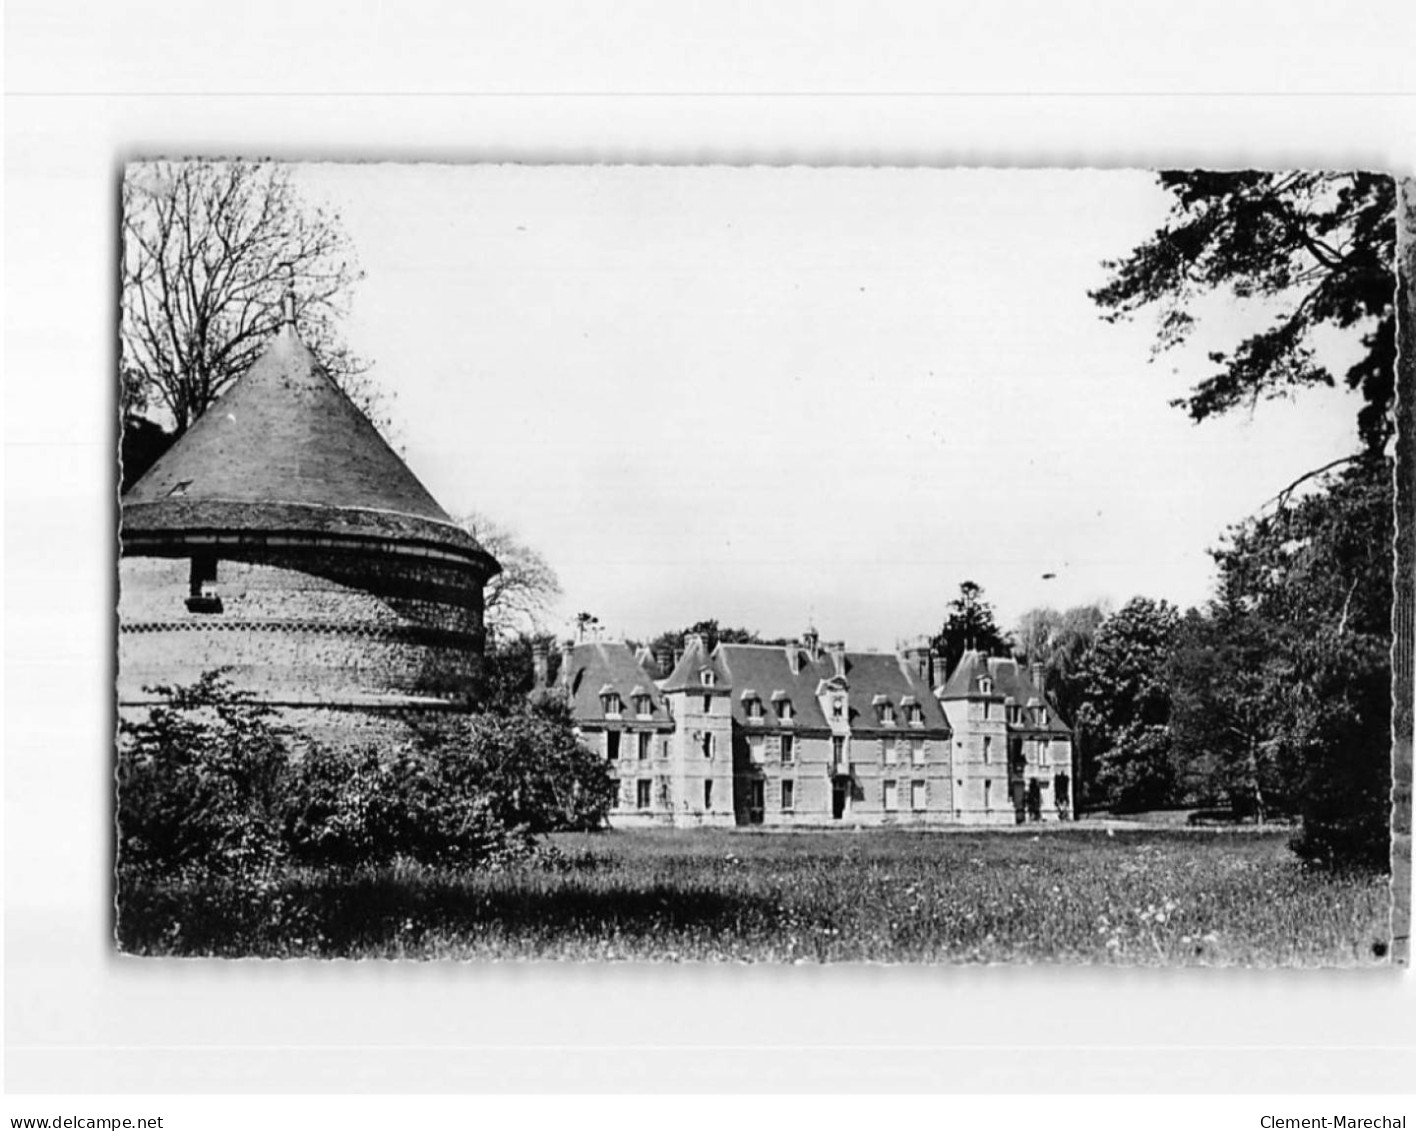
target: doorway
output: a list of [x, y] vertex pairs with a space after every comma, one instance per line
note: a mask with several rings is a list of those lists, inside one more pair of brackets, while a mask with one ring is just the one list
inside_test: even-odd
[[749, 824], [759, 824], [763, 822], [765, 807], [765, 783], [763, 779], [757, 778], [749, 781]]
[[849, 791], [849, 782], [845, 779], [835, 779], [832, 785], [832, 820], [840, 820], [844, 817], [848, 803]]

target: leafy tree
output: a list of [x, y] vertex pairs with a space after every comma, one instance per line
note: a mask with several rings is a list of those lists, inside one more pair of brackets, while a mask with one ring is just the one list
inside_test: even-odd
[[1063, 612], [1047, 607], [1035, 608], [1023, 614], [1014, 635], [1016, 657], [1028, 663], [1041, 663], [1048, 693], [1066, 720], [1072, 719], [1079, 705], [1077, 675], [1081, 664], [1095, 637], [1097, 630], [1107, 615], [1100, 603], [1073, 607]]
[[1292, 500], [1231, 530], [1215, 556], [1219, 571], [1219, 612], [1227, 632], [1239, 640], [1260, 638], [1247, 678], [1254, 681], [1244, 708], [1267, 722], [1264, 742], [1274, 751], [1304, 823], [1294, 848], [1313, 862], [1383, 865], [1388, 851], [1391, 697], [1390, 638], [1393, 520], [1389, 469], [1383, 459], [1368, 455], [1322, 480], [1323, 490]]
[[1074, 724], [1082, 741], [1093, 755], [1081, 766], [1081, 790], [1089, 805], [1101, 805], [1117, 811], [1132, 811], [1166, 806], [1172, 802], [1176, 777], [1170, 737], [1171, 694], [1166, 676], [1179, 624], [1179, 612], [1167, 602], [1136, 597], [1101, 624], [1078, 672], [1081, 702]]
[[484, 657], [479, 704], [482, 710], [499, 715], [514, 714], [524, 710], [529, 701], [536, 710], [559, 717], [559, 710], [554, 706], [558, 701], [553, 697], [535, 696], [534, 647], [539, 644], [548, 650], [548, 682], [554, 687], [560, 660], [555, 638], [548, 634], [533, 634], [521, 632], [510, 636], [498, 636], [490, 640]]
[[1186, 342], [1196, 324], [1195, 301], [1212, 292], [1238, 300], [1255, 300], [1270, 316], [1265, 325], [1230, 349], [1209, 354], [1218, 369], [1177, 402], [1197, 421], [1263, 399], [1286, 396], [1303, 387], [1335, 385], [1336, 377], [1319, 359], [1315, 340], [1324, 327], [1357, 332], [1363, 352], [1341, 379], [1363, 395], [1358, 427], [1368, 451], [1381, 452], [1391, 434], [1390, 413], [1394, 389], [1395, 327], [1394, 305], [1395, 185], [1389, 176], [1363, 173], [1161, 172], [1159, 182], [1174, 198], [1167, 224], [1123, 259], [1105, 263], [1113, 277], [1090, 295], [1114, 322], [1149, 306], [1159, 309], [1156, 354]]
[[1208, 611], [1189, 610], [1181, 624], [1168, 675], [1172, 698], [1171, 729], [1181, 799], [1187, 803], [1226, 807], [1238, 816], [1252, 816], [1261, 824], [1273, 812], [1289, 812], [1297, 784], [1291, 753], [1279, 739], [1293, 666], [1261, 620], [1217, 606]]
[[558, 577], [543, 555], [517, 538], [512, 529], [484, 515], [472, 512], [458, 521], [501, 565], [501, 572], [488, 583], [484, 590], [484, 615], [486, 627], [493, 639], [540, 631], [545, 616], [562, 592]]
[[997, 625], [993, 608], [983, 597], [983, 589], [972, 580], [961, 583], [959, 596], [948, 604], [948, 616], [932, 642], [935, 653], [944, 659], [946, 672], [952, 672], [966, 650], [977, 650], [987, 655], [1008, 655], [1012, 649], [1012, 641]]
[[265, 162], [192, 160], [134, 163], [127, 168], [122, 185], [122, 281], [120, 339], [124, 415], [156, 411], [167, 414], [178, 437], [250, 366], [283, 319], [283, 302], [292, 285], [301, 333], [331, 375], [380, 428], [387, 430], [388, 422], [366, 368], [342, 343], [337, 330], [351, 286], [363, 277], [339, 218], [301, 200], [288, 168]]
[[166, 431], [158, 424], [139, 415], [130, 415], [124, 418], [120, 442], [121, 481], [120, 492], [128, 489], [162, 456], [175, 440], [175, 435]]
[[[1179, 402], [1197, 420], [1338, 379], [1320, 357], [1319, 334], [1336, 330], [1354, 339], [1361, 353], [1340, 379], [1363, 397], [1357, 421], [1362, 451], [1309, 472], [1279, 492], [1264, 512], [1235, 528], [1214, 553], [1220, 575], [1208, 641], [1200, 631], [1189, 633], [1192, 646], [1177, 669], [1177, 744], [1192, 768], [1204, 743], [1225, 789], [1254, 790], [1277, 769], [1276, 788], [1295, 797], [1304, 825], [1293, 847], [1308, 860], [1330, 863], [1384, 863], [1388, 828], [1392, 478], [1383, 458], [1392, 432], [1395, 342], [1395, 188], [1391, 178], [1367, 174], [1181, 172], [1160, 175], [1174, 202], [1167, 225], [1123, 259], [1108, 263], [1112, 279], [1091, 295], [1113, 321], [1152, 306], [1160, 311], [1156, 353], [1185, 342], [1196, 323], [1196, 301], [1210, 295], [1237, 299], [1266, 321], [1231, 348], [1210, 354], [1218, 369]], [[1203, 734], [1201, 714], [1212, 707], [1246, 735]], [[1211, 678], [1220, 669], [1233, 673], [1226, 684]], [[1255, 759], [1239, 757], [1252, 743]]]

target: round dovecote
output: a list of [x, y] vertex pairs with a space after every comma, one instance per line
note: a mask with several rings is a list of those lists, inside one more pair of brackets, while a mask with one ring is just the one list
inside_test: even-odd
[[119, 705], [153, 701], [152, 686], [189, 683], [206, 670], [225, 668], [234, 685], [280, 705], [334, 707], [442, 707], [467, 705], [475, 687], [483, 644], [483, 586], [501, 567], [469, 534], [457, 527], [358, 408], [337, 388], [288, 324], [277, 334], [260, 360], [214, 404], [122, 498], [119, 615]]

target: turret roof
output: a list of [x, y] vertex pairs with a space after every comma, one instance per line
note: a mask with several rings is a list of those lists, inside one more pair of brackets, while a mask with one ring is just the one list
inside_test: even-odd
[[468, 533], [457, 526], [363, 414], [330, 378], [289, 323], [276, 334], [259, 360], [199, 417], [189, 429], [122, 498], [124, 534], [246, 530], [334, 534], [428, 543], [495, 569], [495, 563]]

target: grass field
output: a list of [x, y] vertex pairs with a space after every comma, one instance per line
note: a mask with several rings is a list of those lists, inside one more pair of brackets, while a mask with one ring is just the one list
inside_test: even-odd
[[346, 876], [294, 874], [254, 892], [215, 885], [132, 888], [123, 892], [118, 931], [123, 948], [133, 953], [483, 959], [991, 962], [1044, 961], [1127, 964], [1366, 965], [1383, 961], [1388, 935], [1386, 878], [1305, 872], [1286, 849], [1286, 833], [1090, 829], [1076, 826], [1041, 831], [764, 833], [732, 830], [580, 834], [552, 837], [562, 856], [558, 864], [467, 874], [410, 867]]

